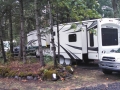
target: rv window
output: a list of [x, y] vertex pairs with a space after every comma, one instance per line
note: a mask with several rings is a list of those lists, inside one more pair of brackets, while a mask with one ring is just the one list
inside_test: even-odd
[[76, 34], [69, 34], [68, 38], [69, 40], [69, 42], [76, 42]]
[[55, 32], [53, 32], [53, 36], [55, 36]]
[[94, 34], [89, 32], [89, 37], [90, 35], [89, 39], [90, 37], [90, 46], [93, 47], [94, 45]]
[[114, 28], [102, 28], [102, 45], [105, 46], [118, 45], [118, 30]]

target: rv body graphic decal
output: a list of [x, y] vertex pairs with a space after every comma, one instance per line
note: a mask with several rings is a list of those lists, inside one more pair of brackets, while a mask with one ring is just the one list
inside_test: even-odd
[[65, 45], [69, 45], [67, 46], [77, 49], [82, 50], [82, 47], [73, 46], [68, 44]]
[[64, 49], [67, 54], [68, 54], [71, 59], [73, 59], [75, 58], [71, 55], [69, 51], [64, 48], [64, 47], [60, 45], [62, 49], [63, 48]]
[[88, 47], [88, 50], [97, 51], [98, 51], [98, 47], [95, 47], [91, 48], [93, 47]]
[[[63, 49], [68, 55], [71, 59], [72, 60], [77, 59], [81, 59], [69, 50], [65, 49], [64, 47], [60, 45], [61, 49], [62, 47]], [[58, 47], [57, 44], [56, 46]]]
[[87, 26], [87, 31], [88, 31], [93, 28], [97, 28], [97, 21], [94, 21], [88, 28]]
[[81, 59], [73, 53], [69, 50], [69, 52], [77, 59]]

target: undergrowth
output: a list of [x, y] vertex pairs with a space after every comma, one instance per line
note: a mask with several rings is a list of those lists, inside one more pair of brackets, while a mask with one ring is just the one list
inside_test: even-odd
[[56, 74], [58, 78], [59, 77], [62, 81], [64, 77], [65, 78], [70, 75], [73, 74], [73, 69], [70, 69], [73, 67], [69, 66], [66, 66], [65, 68], [61, 65], [57, 65], [59, 66], [55, 68], [53, 62], [52, 57], [48, 56], [45, 56], [44, 59], [46, 66], [44, 67], [40, 67], [40, 61], [38, 59], [34, 58], [27, 58], [27, 60], [26, 64], [25, 64], [16, 57], [14, 59], [10, 58], [9, 59], [7, 63], [3, 64], [1, 60], [0, 65], [0, 76], [5, 77], [12, 77], [16, 76], [16, 75], [20, 77], [35, 76], [39, 76], [44, 80], [52, 80], [52, 76], [54, 76], [51, 74]]

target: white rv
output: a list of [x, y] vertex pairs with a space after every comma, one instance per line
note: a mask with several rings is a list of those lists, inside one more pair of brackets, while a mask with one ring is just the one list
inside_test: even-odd
[[[27, 42], [27, 48], [37, 47], [36, 48], [35, 53], [37, 58], [38, 56], [39, 58], [38, 46], [39, 44], [38, 43], [37, 30], [36, 30], [29, 32], [27, 35], [27, 40], [28, 44]], [[44, 55], [49, 52], [50, 52], [49, 45], [50, 47], [50, 36], [49, 31], [47, 34], [46, 32], [47, 30], [46, 29], [42, 29], [43, 34], [42, 32], [41, 42], [42, 40], [43, 53]]]
[[[28, 41], [27, 45], [28, 47], [31, 46], [38, 46], [38, 42], [37, 31], [36, 30], [29, 32], [27, 35], [27, 43]], [[46, 46], [46, 37], [44, 36], [42, 36], [42, 46]]]
[[10, 50], [10, 41], [3, 41], [4, 47], [4, 51], [6, 52]]
[[[83, 60], [85, 62], [89, 62], [91, 60], [95, 60], [99, 61], [103, 60], [102, 57], [104, 55], [111, 52], [111, 50], [119, 48], [120, 42], [120, 23], [119, 19], [115, 18], [103, 18], [99, 19], [95, 19], [93, 20], [82, 21], [82, 24], [79, 23], [81, 22], [76, 22], [64, 24], [59, 25], [60, 45], [60, 58], [59, 63], [62, 64], [65, 62], [66, 64], [70, 64], [76, 60]], [[57, 26], [54, 26], [53, 29], [55, 33], [54, 39], [55, 37], [56, 50], [56, 54], [58, 54], [58, 49], [57, 32]], [[77, 25], [77, 28], [75, 29], [70, 29], [70, 28], [73, 23]]]

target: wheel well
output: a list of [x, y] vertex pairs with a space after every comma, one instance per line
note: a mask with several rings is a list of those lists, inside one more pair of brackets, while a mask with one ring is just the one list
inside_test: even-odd
[[[56, 58], [57, 62], [59, 63], [58, 55], [57, 53]], [[61, 55], [59, 56], [65, 59], [63, 55]]]
[[[64, 56], [62, 55], [59, 56], [64, 58]], [[56, 58], [58, 58], [58, 54], [57, 53]]]

